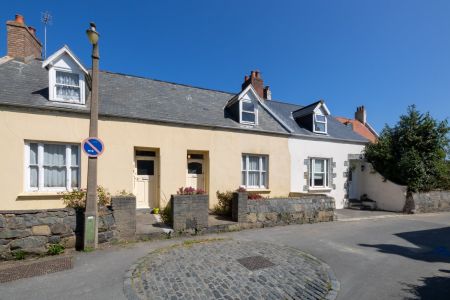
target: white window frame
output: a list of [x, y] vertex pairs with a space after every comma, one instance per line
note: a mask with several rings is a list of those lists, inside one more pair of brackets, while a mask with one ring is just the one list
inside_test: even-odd
[[[318, 133], [327, 134], [327, 119], [325, 115], [323, 114], [318, 113], [314, 113], [313, 116], [313, 132]], [[324, 131], [316, 130], [316, 123], [324, 124], [325, 125], [325, 129]], [[317, 120], [317, 116], [322, 116], [324, 117], [324, 121]]]
[[[25, 144], [25, 192], [54, 192], [69, 191], [80, 188], [81, 170], [81, 150], [80, 145], [77, 144], [67, 143], [47, 142], [35, 141], [27, 141]], [[66, 183], [64, 187], [44, 187], [44, 145], [52, 144], [65, 145], [66, 157], [65, 165], [66, 171]], [[38, 146], [37, 160], [38, 174], [38, 187], [30, 187], [30, 144], [37, 144]], [[72, 175], [72, 152], [71, 146], [78, 146], [78, 158], [77, 156], [78, 164], [76, 167], [78, 168], [78, 176], [77, 180], [78, 184], [78, 187], [71, 187]]]
[[[269, 157], [268, 155], [246, 154], [242, 154], [241, 161], [241, 179], [242, 181], [242, 173], [245, 172], [245, 180], [246, 184], [245, 184], [241, 181], [241, 187], [245, 187], [247, 189], [268, 189], [269, 177]], [[250, 186], [248, 185], [249, 179], [249, 172], [254, 172], [257, 170], [249, 170], [249, 158], [252, 157], [257, 157], [259, 160], [259, 169], [258, 167], [259, 174], [259, 181], [260, 185], [256, 186]], [[266, 161], [266, 170], [263, 170], [263, 162], [264, 158]], [[263, 183], [263, 174], [267, 175], [265, 176], [266, 182]], [[244, 168], [243, 159], [245, 159], [246, 171]]]
[[[258, 124], [258, 111], [257, 107], [253, 101], [246, 99], [241, 99], [239, 102], [239, 121], [241, 124], [256, 125]], [[254, 114], [255, 118], [255, 120], [254, 122], [244, 121], [242, 117], [243, 112], [244, 113], [249, 113]], [[252, 111], [245, 110], [243, 109], [243, 105], [244, 101], [246, 103], [250, 103], [254, 106], [254, 110]]]
[[[79, 105], [85, 105], [85, 87], [84, 74], [80, 72], [74, 72], [73, 70], [57, 67], [52, 67], [49, 71], [49, 99], [52, 101], [72, 104]], [[58, 98], [57, 93], [57, 85], [64, 86], [72, 86], [70, 85], [64, 85], [56, 83], [56, 72], [62, 72], [76, 74], [79, 76], [80, 100], [69, 100], [61, 98]]]
[[[312, 189], [328, 189], [330, 186], [330, 168], [329, 170], [330, 164], [330, 159], [328, 158], [310, 158], [309, 161], [309, 187]], [[314, 175], [317, 174], [324, 174], [324, 185], [320, 186], [316, 186], [314, 183]], [[318, 160], [324, 161], [325, 163], [325, 167], [324, 172], [316, 172], [315, 169], [315, 161], [319, 161]]]

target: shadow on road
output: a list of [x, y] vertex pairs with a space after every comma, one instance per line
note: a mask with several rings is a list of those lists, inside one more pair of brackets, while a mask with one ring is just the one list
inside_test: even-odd
[[398, 255], [417, 260], [428, 262], [439, 262], [450, 263], [450, 227], [442, 227], [444, 228], [397, 233], [395, 235], [415, 245], [415, 247], [410, 247], [393, 244], [359, 244], [359, 246], [376, 248], [379, 252]]
[[[422, 285], [405, 284], [406, 288], [404, 290], [413, 296], [405, 299], [419, 299], [428, 300], [426, 299], [435, 300], [448, 300], [450, 297], [450, 276], [434, 276], [432, 277], [426, 277], [421, 279]], [[438, 270], [441, 272], [446, 273], [450, 273], [450, 270]]]

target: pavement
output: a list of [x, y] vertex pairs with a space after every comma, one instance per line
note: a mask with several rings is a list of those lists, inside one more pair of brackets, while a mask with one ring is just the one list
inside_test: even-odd
[[[340, 283], [339, 299], [450, 299], [450, 213], [439, 214], [405, 215], [382, 218], [363, 217], [353, 220], [313, 224], [284, 226], [196, 237], [200, 239], [211, 238], [230, 238], [236, 241], [261, 242], [274, 244], [280, 247], [291, 247], [313, 255], [330, 266]], [[131, 265], [150, 252], [160, 248], [183, 243], [183, 239], [172, 239], [117, 246], [89, 253], [79, 253], [73, 258], [74, 268], [66, 271], [0, 284], [0, 299], [126, 299], [124, 295], [124, 278]]]

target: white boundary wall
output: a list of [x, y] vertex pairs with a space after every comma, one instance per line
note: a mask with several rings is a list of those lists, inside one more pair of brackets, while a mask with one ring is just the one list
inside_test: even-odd
[[[374, 169], [370, 163], [362, 161], [350, 163], [356, 167], [353, 172], [353, 176], [358, 178], [358, 184], [355, 188], [355, 193], [360, 195], [367, 194], [368, 198], [377, 202], [377, 209], [396, 212], [400, 212], [403, 211], [406, 199], [407, 187], [405, 186], [399, 185], [385, 179], [377, 172]], [[363, 172], [361, 166], [363, 166], [364, 171]]]

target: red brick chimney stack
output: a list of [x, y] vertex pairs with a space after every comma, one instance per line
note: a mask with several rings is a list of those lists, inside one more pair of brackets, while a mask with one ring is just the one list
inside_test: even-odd
[[256, 70], [255, 71], [251, 71], [250, 76], [245, 76], [244, 81], [242, 85], [242, 90], [246, 88], [250, 83], [253, 87], [259, 96], [264, 99], [269, 100], [271, 99], [271, 94], [270, 90], [268, 86], [264, 87], [264, 82], [261, 76], [261, 75], [260, 71]]
[[42, 45], [36, 36], [36, 29], [33, 27], [28, 27], [25, 23], [24, 16], [17, 14], [14, 21], [7, 21], [7, 55], [12, 57], [25, 60], [26, 59], [31, 59], [35, 58], [40, 59], [42, 58]]

